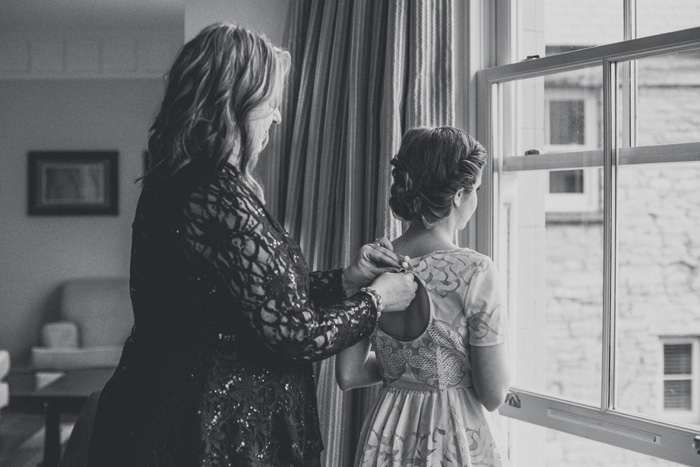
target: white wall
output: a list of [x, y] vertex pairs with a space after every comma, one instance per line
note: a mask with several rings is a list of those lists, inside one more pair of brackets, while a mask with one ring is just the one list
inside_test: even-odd
[[[14, 364], [26, 364], [30, 347], [38, 343], [41, 324], [56, 318], [59, 284], [72, 277], [128, 275], [132, 220], [139, 191], [133, 180], [141, 174], [147, 132], [162, 96], [161, 76], [171, 61], [161, 70], [152, 69], [153, 60], [142, 62], [147, 53], [173, 56], [177, 47], [207, 25], [217, 21], [230, 21], [263, 33], [276, 44], [282, 44], [291, 0], [186, 0], [184, 31], [164, 31], [161, 35], [164, 41], [140, 40], [153, 30], [134, 31], [131, 38], [93, 30], [88, 40], [73, 41], [76, 31], [25, 32], [1, 34], [0, 55], [3, 64], [0, 69], [0, 266], [0, 348], [10, 349]], [[27, 150], [113, 149], [119, 151], [120, 174], [120, 212], [118, 216], [31, 217], [27, 215]], [[75, 52], [81, 47], [90, 54]], [[159, 59], [158, 68], [165, 66]]]
[[160, 78], [170, 65], [174, 56], [183, 43], [183, 30], [138, 29], [94, 31], [67, 28], [63, 30], [49, 31], [40, 30], [6, 31], [0, 30], [0, 79], [58, 79], [113, 78]]
[[[139, 191], [133, 180], [142, 174], [142, 151], [146, 148], [146, 135], [162, 92], [161, 80], [154, 79], [129, 80], [14, 80], [0, 81], [0, 263], [0, 348], [9, 349], [15, 362], [20, 363], [27, 357], [29, 347], [37, 342], [41, 324], [55, 317], [57, 306], [57, 292], [61, 282], [74, 276], [128, 276], [131, 224]], [[27, 150], [68, 150], [108, 149], [119, 151], [120, 211], [118, 216], [70, 216], [52, 217], [27, 215]]]
[[291, 0], [185, 0], [185, 40], [191, 39], [203, 28], [211, 23], [225, 21], [240, 25], [266, 35], [270, 41], [277, 45], [282, 45], [290, 6]]

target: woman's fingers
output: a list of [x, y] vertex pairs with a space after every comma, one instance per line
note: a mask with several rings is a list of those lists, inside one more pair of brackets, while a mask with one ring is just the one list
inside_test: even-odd
[[383, 247], [393, 252], [393, 246], [391, 242], [385, 237], [378, 237], [374, 242], [375, 245]]
[[[380, 266], [384, 265], [393, 268], [399, 268], [403, 273], [410, 268], [410, 258], [407, 256], [399, 256], [394, 253], [392, 243], [385, 237], [378, 237], [373, 243], [369, 245], [377, 254], [368, 252], [368, 257], [375, 265]], [[388, 257], [389, 262], [386, 261]], [[377, 256], [378, 254], [382, 256]]]
[[399, 256], [395, 254], [392, 250], [376, 243], [367, 245], [366, 254], [367, 259], [377, 267], [384, 267], [401, 268], [400, 264], [401, 260]]

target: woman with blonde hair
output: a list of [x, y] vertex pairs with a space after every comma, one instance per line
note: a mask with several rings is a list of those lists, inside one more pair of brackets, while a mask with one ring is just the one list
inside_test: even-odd
[[[345, 269], [309, 273], [301, 249], [265, 208], [262, 189], [252, 171], [267, 140], [271, 124], [280, 122], [279, 105], [291, 57], [261, 36], [230, 24], [215, 24], [204, 29], [181, 49], [168, 75], [164, 98], [149, 134], [150, 169], [145, 175], [133, 227], [130, 284], [135, 323], [116, 371], [100, 395], [90, 443], [88, 464], [95, 467], [260, 466], [319, 466], [322, 443], [319, 428], [312, 361], [326, 358], [370, 335], [376, 323], [379, 309], [388, 313], [405, 309], [417, 288], [410, 275], [399, 272], [398, 258], [387, 241], [363, 246], [356, 260]], [[372, 286], [347, 298], [344, 291]]]

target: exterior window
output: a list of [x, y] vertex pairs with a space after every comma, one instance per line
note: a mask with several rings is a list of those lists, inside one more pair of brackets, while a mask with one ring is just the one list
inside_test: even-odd
[[664, 346], [664, 410], [670, 410], [676, 409], [687, 411], [692, 410], [692, 344], [668, 344]]
[[595, 169], [588, 169], [550, 170], [548, 178], [548, 190], [545, 198], [546, 212], [546, 219], [548, 223], [563, 222], [602, 221], [601, 186], [601, 170]]
[[549, 194], [574, 193], [584, 193], [584, 172], [581, 168], [576, 170], [569, 170], [551, 171], [549, 175]]
[[[563, 74], [545, 79], [545, 153], [550, 154], [592, 150], [600, 147], [600, 114], [601, 88], [583, 89], [577, 80], [571, 78], [573, 74]], [[600, 170], [595, 169], [550, 170], [548, 179], [549, 187], [545, 198], [547, 222], [563, 222], [600, 221], [602, 217]]]
[[667, 338], [662, 340], [663, 354], [663, 409], [669, 418], [687, 422], [700, 422], [700, 399], [700, 390], [698, 386], [700, 367], [698, 360], [698, 338]]

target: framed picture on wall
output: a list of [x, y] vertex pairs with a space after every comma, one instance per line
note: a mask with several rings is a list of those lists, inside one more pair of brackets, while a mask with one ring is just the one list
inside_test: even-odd
[[29, 151], [28, 156], [28, 215], [118, 215], [118, 151]]

